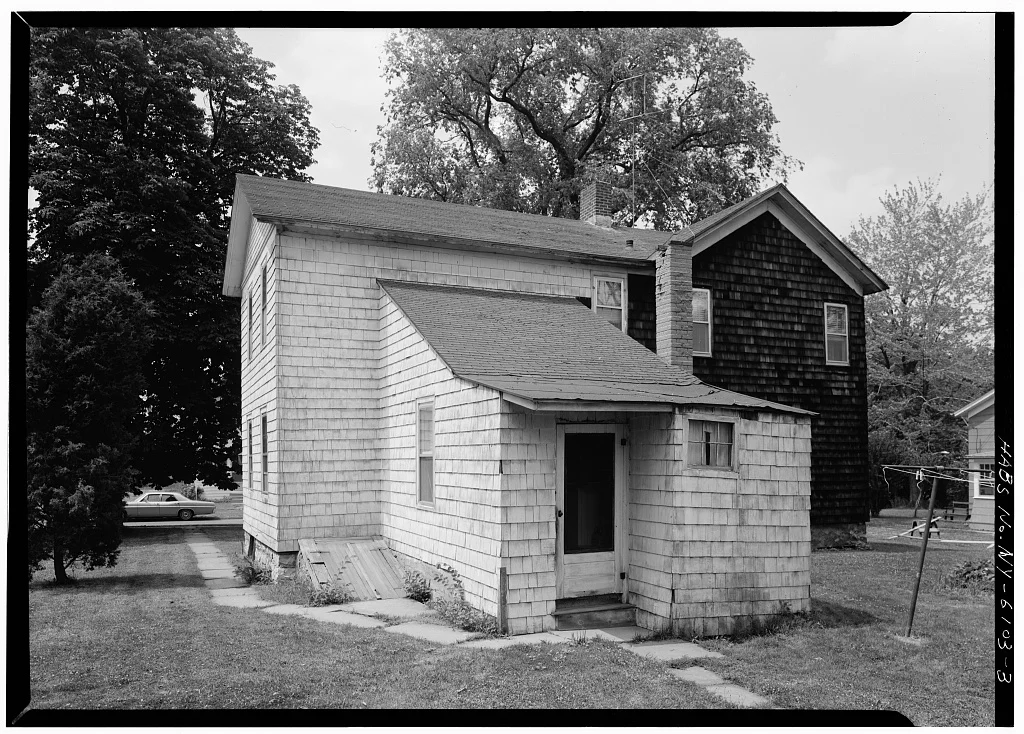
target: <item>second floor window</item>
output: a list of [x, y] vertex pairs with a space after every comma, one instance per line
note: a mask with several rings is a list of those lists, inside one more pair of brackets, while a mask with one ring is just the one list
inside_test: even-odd
[[692, 292], [693, 353], [699, 356], [711, 356], [711, 294], [709, 289], [694, 288]]
[[250, 291], [248, 307], [248, 358], [252, 360], [254, 323], [253, 320], [253, 303], [254, 297], [252, 292]]
[[825, 347], [826, 365], [849, 365], [848, 340], [848, 314], [846, 305], [827, 303], [823, 306], [825, 310]]
[[625, 284], [623, 279], [597, 277], [594, 284], [594, 310], [615, 326], [621, 330], [625, 330], [626, 317], [625, 298]]
[[267, 269], [265, 265], [262, 269], [261, 290], [261, 322], [260, 327], [261, 339], [260, 343], [262, 347], [266, 342], [266, 328], [267, 306]]

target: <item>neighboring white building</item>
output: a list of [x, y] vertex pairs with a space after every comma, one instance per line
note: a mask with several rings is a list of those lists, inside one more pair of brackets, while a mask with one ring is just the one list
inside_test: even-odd
[[995, 449], [994, 414], [995, 390], [992, 390], [952, 414], [968, 422], [968, 453], [969, 469], [985, 471], [974, 471], [970, 472], [969, 509], [969, 522], [972, 528], [980, 530], [994, 530], [994, 499]]
[[381, 536], [397, 554], [458, 569], [471, 604], [506, 621], [512, 634], [552, 629], [560, 601], [613, 593], [635, 607], [639, 626], [702, 635], [728, 634], [740, 620], [809, 608], [811, 413], [708, 386], [680, 367], [667, 363], [625, 333], [630, 276], [657, 270], [658, 353], [690, 358], [689, 248], [666, 233], [625, 229], [241, 175], [236, 186], [223, 293], [241, 299], [244, 529], [249, 550], [272, 566], [294, 566], [300, 539]]

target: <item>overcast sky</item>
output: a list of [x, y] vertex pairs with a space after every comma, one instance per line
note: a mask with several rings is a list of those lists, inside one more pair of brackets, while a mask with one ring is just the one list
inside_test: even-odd
[[[778, 120], [776, 128], [784, 151], [804, 163], [804, 169], [790, 174], [789, 189], [841, 238], [846, 236], [860, 215], [873, 216], [881, 211], [877, 200], [885, 191], [919, 178], [942, 178], [940, 189], [947, 199], [958, 199], [993, 184], [994, 18], [989, 14], [915, 14], [892, 28], [721, 28], [722, 35], [738, 38], [755, 61], [747, 76], [769, 97]], [[240, 37], [252, 46], [256, 55], [275, 64], [278, 83], [296, 83], [312, 104], [312, 122], [320, 131], [321, 145], [310, 173], [316, 183], [370, 191], [370, 146], [383, 119], [385, 84], [380, 75], [382, 46], [390, 31], [386, 29], [237, 29]]]

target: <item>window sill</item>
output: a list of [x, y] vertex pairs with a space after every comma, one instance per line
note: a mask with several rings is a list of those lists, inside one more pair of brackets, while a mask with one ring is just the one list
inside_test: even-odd
[[704, 357], [709, 358], [713, 356], [711, 352], [704, 353], [700, 352], [694, 352], [693, 355], [695, 357]]
[[738, 468], [726, 468], [703, 466], [688, 466], [685, 470], [694, 476], [705, 476], [711, 478], [739, 478]]
[[436, 511], [437, 509], [435, 502], [428, 502], [417, 500], [416, 504], [416, 508], [425, 510]]
[[832, 362], [826, 361], [826, 367], [849, 367], [851, 363], [847, 362]]

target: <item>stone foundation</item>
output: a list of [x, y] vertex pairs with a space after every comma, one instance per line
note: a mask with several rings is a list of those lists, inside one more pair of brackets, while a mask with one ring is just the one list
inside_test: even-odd
[[280, 578], [294, 578], [298, 552], [277, 552], [248, 533], [243, 531], [242, 551], [245, 556], [254, 561], [255, 565], [270, 570], [274, 581]]
[[869, 549], [866, 538], [866, 523], [851, 523], [847, 524], [825, 525], [811, 525], [811, 544], [812, 550], [849, 548], [854, 549]]

